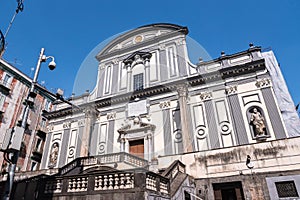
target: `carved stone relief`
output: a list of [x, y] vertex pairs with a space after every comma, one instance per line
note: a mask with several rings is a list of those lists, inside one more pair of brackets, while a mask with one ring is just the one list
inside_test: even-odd
[[200, 94], [200, 98], [203, 102], [204, 101], [212, 99], [212, 92], [203, 92]]
[[66, 129], [71, 128], [71, 122], [69, 120], [68, 122], [64, 122], [63, 125], [63, 129]]
[[230, 86], [226, 88], [226, 94], [229, 95], [236, 94], [237, 92], [237, 85], [233, 86]]
[[267, 87], [270, 86], [271, 82], [272, 81], [268, 78], [264, 78], [264, 79], [257, 80], [255, 85], [259, 88]]
[[115, 120], [116, 118], [116, 112], [112, 112], [114, 113], [107, 113], [106, 118], [107, 116], [107, 120]]
[[78, 121], [78, 126], [84, 126], [85, 124], [85, 120], [83, 119], [79, 120]]
[[169, 101], [163, 101], [165, 102], [160, 102], [159, 107], [162, 109], [166, 109], [171, 107], [171, 102]]
[[54, 129], [54, 125], [48, 125], [47, 128], [48, 132], [52, 132]]

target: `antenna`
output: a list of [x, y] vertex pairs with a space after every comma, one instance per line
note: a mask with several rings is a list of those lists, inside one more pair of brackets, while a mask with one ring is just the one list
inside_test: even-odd
[[16, 15], [20, 12], [22, 12], [24, 8], [24, 3], [23, 5], [24, 0], [17, 0], [17, 7], [13, 16], [8, 26], [8, 28], [7, 28], [5, 33], [3, 34], [0, 29], [0, 59], [4, 53], [6, 49], [7, 44], [5, 44], [5, 38], [7, 37], [7, 33], [8, 34], [15, 19]]

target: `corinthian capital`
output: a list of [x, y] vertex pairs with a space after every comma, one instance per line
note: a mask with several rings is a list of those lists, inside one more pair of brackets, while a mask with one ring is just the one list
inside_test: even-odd
[[180, 84], [182, 85], [177, 85], [176, 87], [179, 97], [186, 97], [188, 92], [188, 89], [186, 84]]
[[96, 108], [92, 106], [89, 106], [84, 109], [85, 117], [88, 118], [96, 118], [99, 113], [99, 112]]

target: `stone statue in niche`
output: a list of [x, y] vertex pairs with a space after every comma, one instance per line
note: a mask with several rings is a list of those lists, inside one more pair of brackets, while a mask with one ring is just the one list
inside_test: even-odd
[[58, 157], [59, 148], [59, 144], [57, 142], [52, 145], [50, 156], [49, 159], [49, 166], [52, 167], [56, 166]]
[[265, 125], [265, 120], [261, 113], [259, 112], [257, 108], [253, 108], [253, 113], [252, 111], [250, 121], [253, 126], [253, 129], [256, 137], [265, 136], [266, 132], [265, 131], [266, 126]]

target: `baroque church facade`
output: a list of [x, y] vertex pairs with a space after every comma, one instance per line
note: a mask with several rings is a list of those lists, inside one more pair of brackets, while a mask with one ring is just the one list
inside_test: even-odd
[[[72, 107], [62, 102], [55, 105], [55, 110], [45, 114], [49, 124], [41, 164], [41, 173], [48, 174], [44, 182], [42, 199], [59, 199], [65, 197], [75, 199], [84, 196], [107, 199], [195, 199], [276, 199], [292, 197], [299, 198], [300, 182], [299, 169], [300, 165], [299, 146], [300, 122], [275, 57], [272, 51], [262, 52], [261, 48], [250, 44], [248, 49], [228, 56], [222, 52], [219, 58], [194, 64], [189, 59], [186, 37], [188, 28], [172, 24], [151, 24], [126, 32], [111, 41], [95, 56], [99, 63], [97, 81], [94, 91], [70, 99], [77, 107]], [[15, 190], [21, 191], [20, 187], [16, 186]]]

